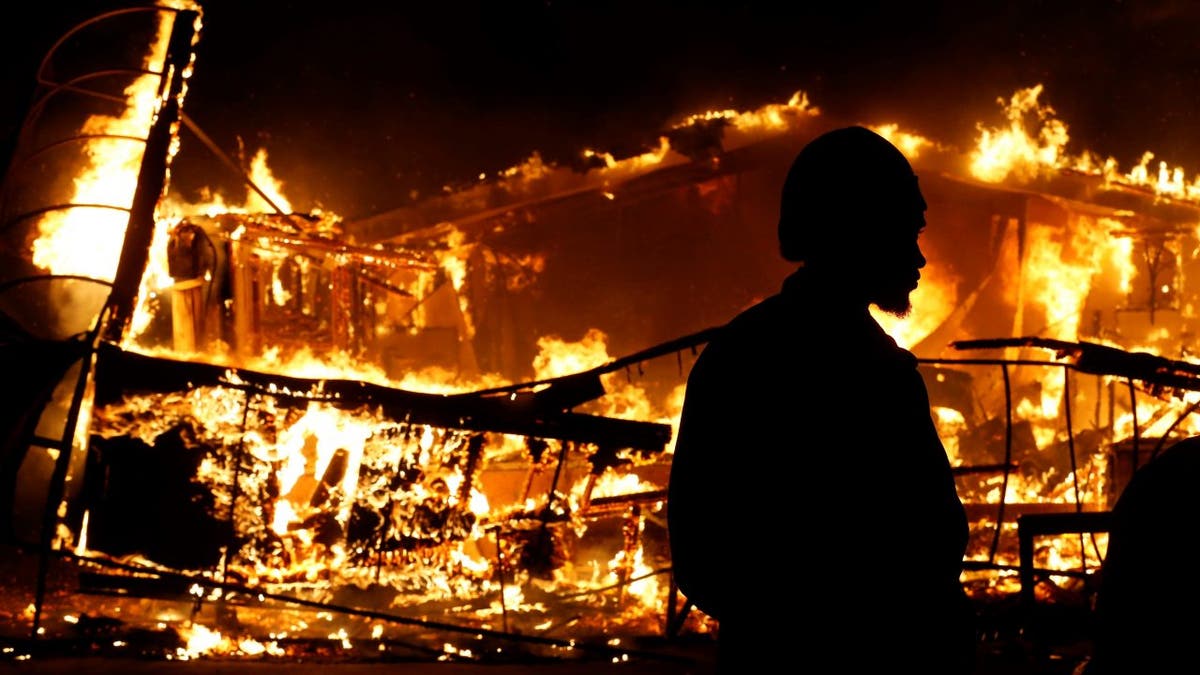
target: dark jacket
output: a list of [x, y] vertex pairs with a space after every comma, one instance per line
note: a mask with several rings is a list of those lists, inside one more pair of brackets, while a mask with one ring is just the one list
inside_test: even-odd
[[680, 590], [696, 606], [720, 622], [721, 638], [738, 633], [759, 646], [780, 643], [787, 653], [861, 648], [874, 642], [887, 644], [898, 663], [921, 667], [920, 672], [967, 672], [964, 668], [930, 665], [929, 658], [959, 664], [974, 654], [973, 613], [959, 582], [969, 529], [947, 456], [932, 420], [926, 388], [915, 359], [884, 332], [865, 307], [847, 307], [807, 280], [803, 269], [785, 281], [782, 291], [738, 315], [703, 349], [689, 376], [669, 483], [668, 520], [673, 569]]

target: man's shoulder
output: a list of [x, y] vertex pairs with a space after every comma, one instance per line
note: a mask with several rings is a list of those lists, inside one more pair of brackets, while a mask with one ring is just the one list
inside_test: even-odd
[[795, 322], [795, 318], [785, 305], [781, 296], [773, 295], [759, 301], [741, 311], [728, 321], [718, 335], [718, 340], [728, 341], [767, 340], [790, 328]]
[[720, 373], [722, 377], [733, 377], [732, 373], [738, 373], [737, 377], [760, 377], [765, 374], [758, 371], [794, 356], [794, 348], [797, 340], [794, 329], [787, 324], [774, 297], [762, 301], [742, 311], [722, 326], [702, 349], [692, 369], [700, 377]]

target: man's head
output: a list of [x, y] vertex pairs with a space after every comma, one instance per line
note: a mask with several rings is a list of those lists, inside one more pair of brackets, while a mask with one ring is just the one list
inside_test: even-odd
[[909, 295], [915, 288], [925, 261], [916, 239], [925, 225], [926, 204], [909, 161], [896, 147], [877, 133], [856, 125], [830, 131], [809, 142], [797, 155], [784, 182], [778, 231], [781, 253], [786, 260], [801, 263], [828, 284], [831, 292], [839, 293], [901, 316], [910, 309]]

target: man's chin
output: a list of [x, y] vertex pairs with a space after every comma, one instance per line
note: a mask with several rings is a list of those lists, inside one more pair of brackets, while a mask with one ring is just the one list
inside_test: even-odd
[[906, 318], [912, 310], [912, 305], [908, 293], [904, 293], [903, 296], [897, 296], [893, 298], [887, 298], [878, 300], [875, 304], [881, 311], [899, 318]]

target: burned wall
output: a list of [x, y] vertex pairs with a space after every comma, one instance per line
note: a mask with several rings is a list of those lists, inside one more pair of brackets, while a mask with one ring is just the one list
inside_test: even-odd
[[[558, 336], [567, 341], [579, 339], [591, 328], [607, 334], [609, 353], [619, 356], [723, 323], [750, 304], [776, 291], [793, 266], [780, 258], [776, 236], [779, 190], [792, 154], [784, 149], [761, 161], [734, 168], [715, 165], [665, 170], [610, 188], [503, 214], [478, 228], [486, 232], [478, 241], [487, 252], [475, 259], [491, 261], [492, 267], [473, 267], [466, 289], [476, 327], [476, 349], [482, 367], [516, 379], [528, 377], [540, 336]], [[493, 272], [498, 260], [517, 260], [536, 254], [544, 258], [544, 267], [529, 285], [515, 291], [505, 285], [505, 274]]]

